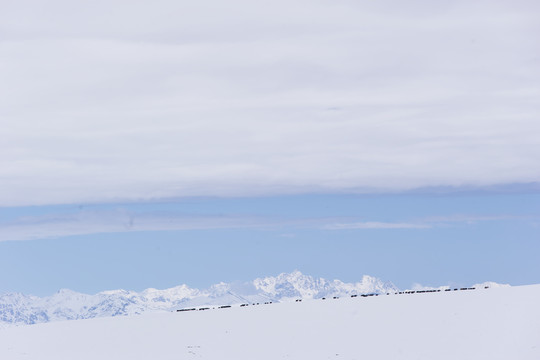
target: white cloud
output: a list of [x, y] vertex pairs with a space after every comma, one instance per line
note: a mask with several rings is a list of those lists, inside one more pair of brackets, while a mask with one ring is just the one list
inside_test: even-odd
[[499, 222], [504, 221], [527, 220], [531, 226], [538, 216], [534, 215], [485, 215], [457, 214], [453, 215], [432, 217], [423, 218], [413, 222], [380, 222], [374, 221], [344, 222], [335, 222], [324, 225], [323, 229], [332, 230], [363, 229], [423, 229], [439, 227], [449, 227], [459, 225], [472, 225], [481, 222], [485, 222], [494, 221]]
[[1, 13], [0, 65], [3, 69], [0, 84], [0, 206], [133, 200], [200, 195], [237, 196], [275, 193], [397, 191], [430, 186], [482, 186], [540, 181], [540, 121], [540, 55], [535, 34], [540, 32], [538, 3], [530, 1], [504, 2], [427, 2], [299, 1], [202, 1], [194, 3], [165, 0], [152, 2], [96, 1], [87, 4], [59, 1], [7, 1]]
[[353, 223], [339, 223], [327, 225], [323, 228], [330, 230], [336, 230], [359, 229], [420, 229], [433, 227], [429, 224], [415, 223], [410, 223], [388, 222], [355, 222]]
[[121, 208], [102, 210], [83, 210], [75, 212], [53, 212], [43, 215], [25, 216], [12, 219], [8, 221], [0, 222], [0, 241], [9, 241], [32, 240], [101, 233], [113, 233], [147, 231], [184, 230], [233, 229], [271, 229], [290, 232], [279, 233], [279, 237], [294, 238], [295, 234], [290, 230], [299, 229], [317, 229], [334, 230], [357, 229], [419, 229], [432, 227], [426, 224], [417, 224], [381, 222], [345, 223], [344, 219], [332, 218], [289, 218], [231, 215], [194, 215], [165, 211], [137, 212]]
[[95, 210], [63, 211], [53, 211], [40, 215], [14, 217], [0, 222], [0, 242], [5, 241], [35, 240], [80, 235], [103, 233], [116, 233], [146, 231], [188, 230], [231, 229], [257, 229], [282, 231], [278, 236], [288, 238], [295, 238], [295, 229], [350, 230], [364, 230], [379, 229], [383, 230], [402, 229], [420, 230], [425, 229], [473, 224], [485, 221], [522, 220], [534, 221], [538, 217], [531, 215], [516, 216], [494, 215], [489, 216], [473, 215], [460, 215], [419, 219], [414, 221], [356, 221], [350, 217], [321, 217], [317, 218], [299, 217], [253, 216], [233, 214], [224, 215], [204, 214], [189, 214], [172, 211], [155, 211], [138, 212], [132, 209], [122, 207]]
[[272, 220], [233, 216], [195, 216], [166, 213], [134, 214], [121, 209], [105, 211], [82, 211], [77, 213], [53, 214], [18, 218], [8, 222], [0, 223], [0, 241], [11, 241], [44, 239], [86, 234], [143, 231], [187, 230], [222, 229], [233, 228], [268, 227], [273, 225]]

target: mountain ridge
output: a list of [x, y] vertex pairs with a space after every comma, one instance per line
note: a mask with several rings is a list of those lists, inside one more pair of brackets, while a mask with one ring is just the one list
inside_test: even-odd
[[61, 289], [51, 296], [41, 297], [16, 293], [0, 294], [0, 324], [4, 326], [17, 325], [26, 325], [53, 321], [87, 319], [99, 317], [133, 315], [148, 312], [172, 311], [182, 308], [202, 306], [231, 305], [243, 303], [286, 302], [298, 299], [315, 299], [325, 297], [357, 295], [372, 293], [383, 293], [400, 291], [394, 284], [365, 274], [360, 282], [346, 283], [339, 280], [327, 280], [323, 278], [315, 278], [296, 270], [290, 273], [282, 273], [276, 276], [257, 278], [251, 282], [235, 283], [217, 283], [203, 290], [189, 287], [185, 284], [162, 290], [149, 288], [139, 292], [121, 289], [104, 291], [93, 295], [86, 294], [67, 289]]

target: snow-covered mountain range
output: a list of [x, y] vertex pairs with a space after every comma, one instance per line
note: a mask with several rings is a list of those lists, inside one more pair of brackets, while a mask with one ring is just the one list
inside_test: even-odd
[[305, 275], [298, 271], [271, 277], [258, 278], [251, 282], [243, 283], [219, 283], [207, 289], [201, 290], [182, 285], [165, 290], [149, 289], [140, 292], [121, 290], [106, 291], [93, 295], [84, 294], [64, 289], [48, 297], [31, 296], [18, 293], [0, 295], [0, 324], [31, 324], [62, 320], [82, 319], [111, 316], [139, 314], [150, 311], [170, 311], [181, 308], [208, 305], [230, 305], [242, 303], [283, 302], [301, 298], [306, 299], [360, 294], [393, 292], [398, 290], [393, 284], [367, 275], [363, 276], [361, 282], [347, 283], [337, 280], [330, 281]]
[[[40, 297], [15, 293], [0, 295], [0, 327], [48, 322], [53, 321], [140, 314], [148, 312], [173, 311], [177, 309], [209, 305], [231, 305], [245, 303], [286, 302], [298, 299], [316, 299], [324, 297], [339, 297], [375, 293], [379, 294], [396, 292], [400, 290], [393, 284], [365, 274], [359, 283], [346, 283], [339, 280], [328, 280], [305, 275], [298, 271], [273, 276], [258, 278], [250, 282], [240, 283], [220, 283], [202, 290], [183, 285], [163, 290], [150, 288], [140, 292], [121, 290], [106, 291], [91, 295], [63, 289], [49, 297]], [[492, 287], [503, 286], [494, 282], [475, 285]], [[437, 289], [448, 288], [443, 286]]]

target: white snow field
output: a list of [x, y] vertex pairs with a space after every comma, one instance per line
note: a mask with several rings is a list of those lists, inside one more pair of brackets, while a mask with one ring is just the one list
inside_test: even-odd
[[298, 302], [194, 311], [148, 314], [137, 316], [117, 317], [57, 322], [0, 329], [0, 359], [78, 360], [91, 359], [247, 359], [430, 359], [491, 359], [540, 359], [540, 285], [415, 294], [387, 295], [319, 300], [306, 300]]

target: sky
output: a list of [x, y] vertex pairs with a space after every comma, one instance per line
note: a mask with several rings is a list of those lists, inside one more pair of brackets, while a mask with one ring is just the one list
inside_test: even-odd
[[405, 288], [416, 282], [424, 285], [467, 284], [489, 280], [519, 284], [540, 282], [539, 248], [540, 140], [540, 51], [535, 34], [540, 33], [540, 5], [535, 1], [303, 1], [152, 1], [15, 1], [5, 0], [0, 16], [0, 293], [15, 291], [43, 295], [65, 287], [89, 293], [115, 288], [169, 287], [183, 283], [201, 288], [220, 281], [236, 281], [298, 269], [312, 275], [357, 282], [363, 274], [375, 275]]

